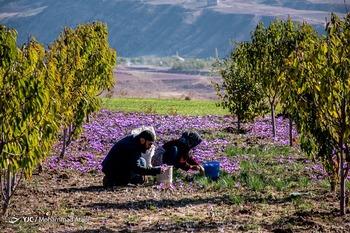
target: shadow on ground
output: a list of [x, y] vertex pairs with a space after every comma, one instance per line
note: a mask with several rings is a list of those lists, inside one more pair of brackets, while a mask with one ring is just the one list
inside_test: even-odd
[[105, 191], [106, 189], [102, 186], [89, 186], [85, 187], [74, 187], [58, 189], [58, 191], [67, 193], [80, 192], [96, 192]]
[[150, 227], [146, 227], [135, 229], [133, 226], [121, 228], [120, 230], [113, 230], [108, 228], [102, 227], [98, 229], [77, 230], [75, 231], [66, 231], [69, 233], [103, 233], [126, 232], [225, 232], [225, 228], [226, 229], [234, 230], [233, 229], [239, 230], [243, 230], [243, 224], [236, 222], [213, 222], [197, 221], [199, 222], [191, 221], [188, 221], [179, 223], [162, 224], [158, 223], [148, 226]]
[[[233, 205], [230, 195], [224, 195], [222, 196], [217, 196], [205, 198], [193, 198], [171, 199], [163, 199], [159, 200], [149, 199], [135, 201], [123, 202], [119, 203], [113, 202], [106, 202], [92, 203], [84, 206], [88, 208], [104, 210], [109, 209], [130, 209], [137, 210], [148, 209], [151, 207], [161, 208], [178, 207], [184, 207], [188, 205], [213, 204], [217, 204], [222, 205], [222, 204], [229, 205]], [[254, 196], [246, 196], [242, 197], [245, 203], [257, 203], [280, 204], [290, 202], [294, 199], [289, 196], [281, 198], [264, 198], [252, 195]]]
[[230, 204], [230, 200], [229, 200], [228, 196], [224, 196], [220, 197], [200, 198], [197, 199], [191, 198], [183, 198], [178, 200], [172, 199], [165, 199], [159, 200], [149, 199], [143, 200], [118, 203], [102, 202], [89, 204], [84, 207], [95, 209], [99, 209], [103, 210], [110, 209], [128, 209], [139, 210], [148, 209], [151, 207], [163, 208], [176, 207], [183, 207], [189, 205], [195, 205], [212, 203], [213, 204]]
[[[283, 217], [277, 220], [269, 225], [265, 225], [264, 228], [268, 229], [272, 232], [294, 232], [295, 230], [299, 231], [308, 232], [343, 232], [344, 229], [341, 228], [341, 226], [336, 226], [336, 223], [330, 230], [330, 227], [325, 225], [320, 222], [321, 219], [328, 218], [334, 219], [339, 215], [338, 211], [335, 209], [331, 211], [298, 211], [291, 215]], [[287, 226], [297, 226], [299, 229], [291, 229]]]
[[130, 185], [121, 187], [117, 187], [105, 188], [106, 187], [96, 185], [96, 186], [77, 187], [74, 187], [57, 189], [57, 191], [62, 192], [68, 193], [83, 192], [95, 192], [112, 191], [118, 191], [132, 188], [136, 188], [138, 187], [134, 185]]
[[[67, 231], [63, 231], [66, 233], [108, 233], [123, 232], [121, 231], [117, 231], [104, 227], [102, 227], [98, 229], [91, 229], [79, 230]], [[63, 233], [62, 231], [61, 233]]]

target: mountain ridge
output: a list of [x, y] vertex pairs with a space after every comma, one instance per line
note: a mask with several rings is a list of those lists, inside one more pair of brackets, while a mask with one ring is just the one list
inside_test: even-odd
[[16, 29], [19, 33], [18, 42], [22, 43], [27, 40], [29, 36], [33, 36], [46, 45], [52, 42], [59, 34], [65, 26], [74, 27], [78, 24], [100, 20], [108, 24], [110, 35], [110, 43], [117, 51], [120, 56], [129, 57], [153, 55], [158, 56], [169, 56], [177, 53], [185, 57], [206, 57], [215, 56], [215, 49], [219, 51], [219, 56], [226, 56], [232, 48], [232, 41], [249, 40], [250, 34], [258, 22], [262, 21], [267, 24], [276, 17], [283, 18], [290, 16], [295, 20], [300, 21], [305, 20], [313, 24], [318, 31], [322, 32], [324, 25], [323, 21], [329, 14], [328, 10], [337, 11], [339, 15], [344, 13], [345, 9], [340, 0], [335, 0], [331, 5], [324, 0], [300, 1], [284, 0], [253, 0], [219, 1], [218, 5], [208, 5], [206, 1], [152, 0], [74, 0], [63, 0], [59, 1], [49, 0], [38, 0], [34, 2], [27, 0], [20, 0], [12, 1], [0, 0], [0, 23]]

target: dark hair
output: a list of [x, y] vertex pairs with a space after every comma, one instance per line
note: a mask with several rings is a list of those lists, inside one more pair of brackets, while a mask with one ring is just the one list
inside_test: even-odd
[[181, 138], [186, 142], [189, 147], [189, 148], [193, 148], [202, 142], [202, 140], [199, 134], [195, 131], [186, 131], [182, 134]]
[[145, 140], [154, 142], [155, 140], [155, 136], [153, 132], [149, 130], [145, 130], [141, 132], [138, 136], [140, 138], [144, 138]]

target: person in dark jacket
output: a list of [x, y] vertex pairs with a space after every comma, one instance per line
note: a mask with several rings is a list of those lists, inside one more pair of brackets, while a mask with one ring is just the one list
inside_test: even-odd
[[165, 164], [174, 166], [174, 168], [179, 168], [186, 171], [191, 170], [196, 170], [203, 174], [204, 174], [204, 168], [191, 156], [190, 155], [190, 150], [200, 144], [202, 140], [200, 136], [197, 132], [193, 132], [185, 131], [179, 139], [174, 140], [167, 142], [161, 147], [157, 149], [153, 161], [155, 166]]
[[102, 163], [102, 172], [106, 175], [103, 179], [103, 186], [108, 187], [119, 185], [126, 185], [129, 183], [136, 184], [140, 184], [144, 183], [144, 175], [156, 175], [161, 173], [161, 168], [156, 168], [146, 167], [146, 161], [141, 157], [141, 153], [145, 152], [152, 146], [155, 139], [155, 135], [149, 130], [143, 130], [140, 134], [136, 135], [131, 135], [127, 136], [116, 142], [109, 152], [105, 158]]

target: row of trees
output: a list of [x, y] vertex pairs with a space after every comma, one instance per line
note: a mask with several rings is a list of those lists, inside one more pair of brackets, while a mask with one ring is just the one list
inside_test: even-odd
[[113, 69], [116, 63], [116, 52], [109, 47], [107, 26], [99, 22], [81, 25], [74, 29], [66, 28], [52, 44], [46, 49], [33, 38], [19, 48], [16, 43], [17, 37], [16, 31], [0, 25], [0, 174], [2, 209], [2, 215], [6, 213], [11, 197], [22, 178], [31, 176], [32, 172], [43, 160], [48, 154], [53, 144], [57, 139], [59, 135], [63, 135], [62, 157], [66, 146], [81, 130], [83, 122], [90, 114], [98, 109], [100, 103], [97, 97], [103, 90], [112, 88], [114, 84]]
[[130, 58], [122, 57], [118, 57], [118, 64], [133, 65], [143, 65], [158, 66], [162, 67], [169, 68], [174, 71], [182, 71], [184, 72], [199, 71], [203, 69], [210, 69], [212, 65], [216, 60], [215, 58], [204, 58], [200, 59], [200, 58], [182, 58], [178, 56], [165, 57], [145, 56], [140, 57], [134, 57]]
[[308, 155], [321, 160], [330, 176], [332, 191], [336, 190], [336, 184], [340, 184], [340, 214], [346, 214], [345, 182], [350, 168], [350, 31], [350, 13], [342, 20], [333, 13], [330, 20], [327, 24], [325, 37], [318, 35], [312, 27], [306, 23], [298, 24], [289, 19], [285, 21], [275, 20], [267, 27], [260, 23], [252, 34], [251, 41], [237, 44], [230, 56], [219, 64], [219, 71], [223, 79], [222, 84], [216, 84], [217, 93], [221, 98], [221, 105], [237, 116], [239, 128], [242, 121], [250, 120], [257, 116], [265, 113], [270, 108], [272, 125], [272, 135], [276, 136], [275, 115], [276, 106], [280, 105], [284, 114], [290, 118], [290, 124], [294, 121], [300, 134], [301, 147]]

